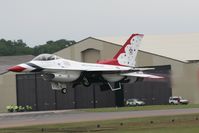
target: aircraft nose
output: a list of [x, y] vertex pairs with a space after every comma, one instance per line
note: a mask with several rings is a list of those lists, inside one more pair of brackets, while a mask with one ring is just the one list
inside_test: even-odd
[[8, 68], [8, 71], [17, 72], [21, 72], [25, 70], [27, 68], [17, 65], [15, 66], [11, 66], [13, 67]]

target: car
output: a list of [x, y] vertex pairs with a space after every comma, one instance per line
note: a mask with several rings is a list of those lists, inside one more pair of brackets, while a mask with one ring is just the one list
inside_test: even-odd
[[145, 105], [145, 102], [137, 99], [135, 98], [131, 99], [129, 99], [126, 101], [126, 105], [129, 106], [140, 106]]
[[183, 98], [184, 97], [178, 96], [173, 96], [169, 98], [169, 104], [176, 104], [174, 105], [181, 104], [187, 104], [190, 102], [188, 100]]

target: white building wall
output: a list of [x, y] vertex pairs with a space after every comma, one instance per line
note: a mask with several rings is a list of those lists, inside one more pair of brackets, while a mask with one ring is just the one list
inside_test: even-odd
[[15, 74], [10, 72], [10, 73], [5, 74], [0, 76], [0, 112], [5, 112], [6, 110], [6, 106], [11, 105], [16, 105], [16, 81]]

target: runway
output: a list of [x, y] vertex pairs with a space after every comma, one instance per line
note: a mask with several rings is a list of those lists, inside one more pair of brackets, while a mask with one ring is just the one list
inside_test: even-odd
[[104, 120], [116, 119], [131, 118], [145, 117], [154, 116], [166, 116], [173, 115], [192, 114], [199, 113], [199, 108], [193, 108], [191, 109], [175, 109], [161, 110], [141, 111], [135, 111], [115, 112], [87, 112], [75, 110], [71, 110], [53, 111], [44, 111], [32, 112], [12, 113], [4, 113], [0, 114], [0, 128], [13, 127], [27, 126], [32, 125], [49, 124], [62, 123], [83, 122], [91, 121]]

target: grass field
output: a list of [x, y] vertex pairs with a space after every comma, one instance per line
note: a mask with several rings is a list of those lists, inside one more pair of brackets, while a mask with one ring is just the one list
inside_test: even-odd
[[83, 122], [79, 123], [57, 124], [52, 125], [48, 125], [30, 126], [26, 127], [14, 128], [0, 129], [0, 133], [40, 133], [44, 132], [57, 133], [78, 133], [91, 132], [108, 133], [160, 133], [195, 133], [199, 131], [199, 114], [193, 114], [191, 115], [172, 116], [156, 117], [137, 118], [127, 119], [113, 120], [105, 121]]
[[199, 108], [199, 104], [190, 104], [186, 105], [155, 105], [139, 106], [123, 107], [118, 107], [104, 108], [88, 109], [81, 109], [81, 111], [92, 112], [115, 112], [119, 111], [117, 112], [124, 111], [134, 111], [149, 110], [156, 110], [171, 109], [179, 109], [194, 108]]

